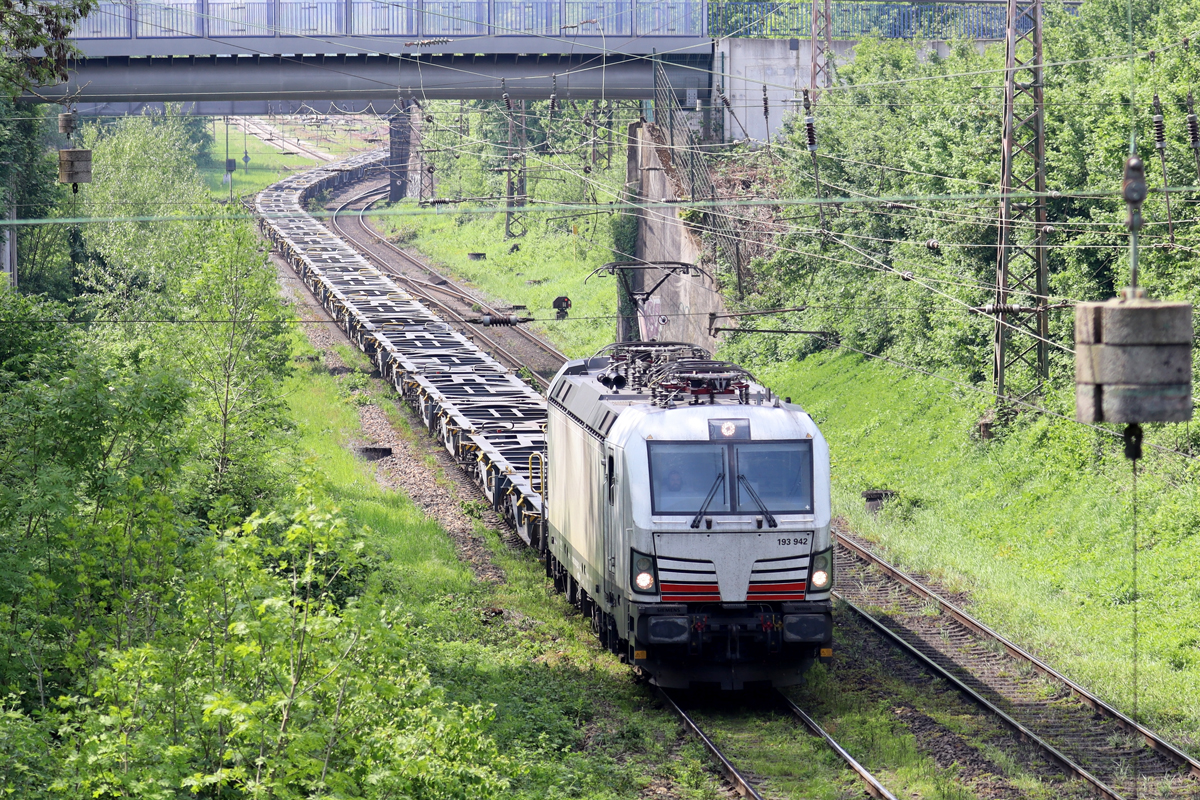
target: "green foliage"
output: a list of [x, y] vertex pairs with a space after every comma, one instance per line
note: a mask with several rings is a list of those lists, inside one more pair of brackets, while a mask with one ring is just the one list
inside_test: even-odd
[[[1105, 698], [1128, 709], [1130, 702], [1132, 512], [1129, 463], [1124, 459], [1119, 439], [1060, 418], [1036, 416], [998, 440], [980, 441], [971, 434], [988, 400], [929, 378], [855, 356], [830, 353], [764, 369], [759, 375], [779, 393], [793, 396], [815, 418], [831, 445], [835, 508], [857, 532], [874, 540], [906, 568], [937, 577], [950, 591], [970, 591], [973, 613]], [[1200, 728], [1200, 707], [1191, 691], [1200, 669], [1195, 631], [1200, 623], [1200, 585], [1191, 568], [1200, 550], [1197, 524], [1200, 495], [1195, 466], [1183, 458], [1148, 450], [1138, 481], [1141, 643], [1141, 712], [1154, 728], [1193, 748]], [[865, 513], [860, 492], [885, 486], [899, 493], [877, 516]], [[1053, 409], [1069, 411], [1070, 396], [1050, 398]], [[1166, 438], [1172, 426], [1156, 425], [1151, 434]]]
[[[60, 205], [69, 189], [56, 183], [57, 163], [51, 148], [59, 145], [60, 137], [52, 131], [52, 115], [42, 106], [18, 105], [6, 97], [0, 96], [0, 212], [6, 217], [15, 207], [17, 219], [34, 219], [64, 215]], [[47, 294], [59, 300], [67, 300], [76, 294], [69, 257], [68, 229], [60, 225], [8, 227], [16, 239], [18, 254], [18, 285], [21, 291], [32, 294]]]
[[67, 0], [53, 3], [35, 2], [31, 0], [0, 0], [0, 91], [14, 96], [24, 89], [43, 84], [52, 84], [68, 80], [68, 59], [79, 51], [67, 39], [75, 23], [89, 13], [96, 5], [95, 0]]
[[288, 427], [278, 383], [290, 372], [290, 337], [285, 328], [291, 317], [279, 299], [273, 266], [265, 262], [263, 250], [248, 225], [241, 221], [211, 224], [206, 236], [210, 255], [181, 286], [178, 318], [186, 324], [158, 328], [164, 352], [177, 352], [191, 380], [194, 400], [193, 416], [200, 438], [198, 454], [207, 496], [225, 497], [246, 511], [272, 482], [271, 461], [278, 432]]
[[[980, 383], [991, 380], [992, 320], [968, 310], [994, 300], [998, 202], [971, 195], [995, 195], [999, 188], [1000, 93], [991, 89], [1003, 76], [1003, 42], [980, 50], [969, 42], [954, 43], [945, 57], [925, 56], [920, 42], [865, 40], [856, 45], [854, 60], [838, 68], [842, 88], [824, 94], [815, 106], [824, 197], [892, 199], [891, 205], [853, 203], [824, 209], [828, 236], [820, 236], [817, 208], [800, 205], [787, 211], [791, 228], [751, 266], [749, 305], [760, 308], [807, 305], [809, 310], [781, 321], [780, 327], [830, 331], [845, 345]], [[1053, 5], [1047, 7], [1045, 35], [1045, 105], [1050, 223], [1048, 255], [1052, 298], [1105, 299], [1128, 282], [1124, 202], [1116, 195], [1133, 125], [1150, 184], [1140, 281], [1154, 297], [1198, 300], [1194, 253], [1200, 234], [1193, 224], [1176, 224], [1175, 247], [1166, 246], [1166, 210], [1149, 114], [1153, 95], [1161, 97], [1167, 119], [1167, 172], [1171, 186], [1194, 185], [1197, 172], [1183, 122], [1187, 94], [1196, 90], [1200, 71], [1191, 51], [1177, 45], [1193, 28], [1199, 7], [1188, 0], [1160, 3], [1135, 0], [1133, 6], [1139, 51], [1157, 50], [1157, 59], [1136, 58], [1136, 93], [1131, 100], [1125, 3], [1088, 3], [1074, 16]], [[816, 189], [802, 126], [793, 121], [772, 155], [783, 163], [761, 173], [779, 183], [752, 188], [793, 198], [814, 198]], [[760, 363], [805, 356], [827, 346], [820, 337], [749, 337], [729, 350], [736, 357]], [[1070, 348], [1073, 317], [1067, 308], [1049, 311], [1050, 338]], [[1072, 354], [1051, 348], [1051, 375], [1059, 386], [1072, 381]], [[1032, 388], [1033, 376], [1016, 369], [1008, 381], [1018, 395]], [[1174, 201], [1175, 221], [1191, 216], [1183, 194]], [[961, 196], [965, 199], [924, 200], [929, 196]], [[1019, 228], [1017, 238], [1028, 241], [1028, 230]], [[1019, 293], [1010, 302], [1026, 303]]]
[[179, 623], [150, 643], [107, 654], [91, 697], [72, 701], [74, 718], [60, 752], [64, 765], [53, 790], [70, 794], [172, 796], [178, 791], [300, 798], [317, 794], [370, 797], [465, 798], [498, 797], [505, 784], [495, 771], [504, 764], [493, 743], [478, 732], [490, 715], [479, 706], [465, 707], [447, 701], [420, 666], [412, 663], [409, 625], [395, 608], [355, 600], [353, 585], [365, 569], [365, 546], [342, 516], [302, 489], [287, 510], [252, 516], [236, 529], [206, 537], [196, 550], [196, 569], [177, 599]]

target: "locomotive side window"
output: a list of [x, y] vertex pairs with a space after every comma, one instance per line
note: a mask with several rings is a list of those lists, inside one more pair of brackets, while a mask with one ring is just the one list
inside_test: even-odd
[[712, 492], [712, 497], [707, 510], [714, 513], [730, 512], [730, 495], [727, 471], [728, 448], [724, 445], [704, 443], [650, 443], [649, 456], [652, 493], [652, 514], [696, 514]]
[[[763, 442], [735, 446], [739, 476], [744, 476], [745, 480], [772, 513], [799, 513], [812, 511], [812, 441], [795, 442]], [[739, 495], [739, 509], [746, 512], [754, 503], [752, 497]]]
[[609, 454], [607, 458], [607, 491], [609, 504], [613, 505], [615, 501], [615, 463], [614, 456]]

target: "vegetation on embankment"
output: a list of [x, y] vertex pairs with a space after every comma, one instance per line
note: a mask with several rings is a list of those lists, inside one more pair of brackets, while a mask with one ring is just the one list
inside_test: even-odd
[[[928, 377], [852, 355], [824, 353], [796, 362], [763, 365], [758, 376], [811, 413], [831, 445], [835, 511], [845, 517], [854, 531], [873, 540], [904, 567], [932, 574], [951, 590], [969, 592], [973, 613], [1124, 710], [1132, 709], [1132, 475], [1113, 426], [1103, 433], [1047, 414], [1029, 420], [991, 441], [980, 441], [974, 428], [989, 398]], [[1137, 514], [1139, 531], [1140, 709], [1143, 720], [1194, 752], [1200, 752], [1200, 699], [1193, 690], [1200, 678], [1200, 582], [1193, 567], [1200, 556], [1200, 499], [1193, 460], [1148, 450], [1138, 479]], [[898, 492], [877, 517], [865, 512], [861, 491], [884, 488]], [[1060, 402], [1053, 410], [1070, 413]]]
[[[1133, 593], [1131, 473], [1119, 439], [1061, 417], [1073, 418], [1073, 301], [1106, 299], [1129, 282], [1124, 204], [1118, 192], [1133, 123], [1151, 190], [1144, 211], [1140, 282], [1153, 297], [1200, 301], [1200, 233], [1187, 192], [1173, 199], [1174, 245], [1170, 243], [1150, 113], [1156, 93], [1164, 108], [1168, 179], [1171, 186], [1193, 186], [1198, 178], [1184, 123], [1188, 93], [1200, 86], [1200, 59], [1183, 42], [1200, 21], [1200, 6], [1188, 0], [1132, 2], [1135, 41], [1134, 88], [1130, 84], [1128, 3], [1085, 3], [1074, 15], [1048, 7], [1045, 34], [1049, 289], [1049, 335], [1050, 383], [1034, 394], [1033, 372], [1018, 362], [1008, 372], [1008, 391], [1027, 399], [997, 411], [991, 396], [993, 317], [970, 311], [995, 299], [1001, 94], [980, 88], [1003, 80], [1003, 47], [952, 46], [945, 57], [925, 56], [913, 42], [861, 41], [853, 62], [839, 66], [839, 87], [822, 95], [815, 107], [823, 197], [846, 200], [819, 213], [813, 206], [795, 205], [749, 227], [757, 257], [746, 272], [747, 306], [760, 309], [803, 306], [804, 310], [765, 319], [755, 326], [820, 331], [823, 335], [744, 335], [727, 342], [722, 351], [813, 412], [832, 446], [836, 508], [861, 533], [880, 542], [906, 567], [933, 572], [974, 597], [977, 613], [1108, 699], [1132, 713], [1132, 615], [1136, 596], [1141, 620], [1140, 716], [1200, 753], [1200, 707], [1192, 690], [1200, 676], [1200, 587], [1190, 569], [1200, 546], [1200, 508], [1195, 459], [1156, 451], [1153, 446], [1200, 453], [1200, 442], [1187, 424], [1148, 426], [1138, 491], [1140, 586]], [[816, 192], [803, 128], [793, 122], [769, 152], [724, 160], [720, 169], [752, 195], [804, 201]], [[863, 514], [860, 490], [896, 489], [899, 498], [877, 519]], [[982, 442], [972, 432], [983, 417], [991, 418], [995, 440]], [[1028, 335], [1011, 334], [1014, 351], [1033, 345]], [[1016, 227], [1018, 241], [1030, 241], [1028, 225]], [[1013, 273], [1028, 274], [1029, 261], [1018, 261]], [[1008, 302], [1027, 303], [1030, 295], [1018, 291]], [[896, 362], [862, 359], [854, 350]]]
[[[485, 296], [527, 306], [538, 326], [558, 348], [571, 357], [589, 356], [613, 340], [616, 328], [617, 285], [614, 277], [602, 274], [585, 281], [594, 269], [610, 261], [629, 260], [636, 247], [619, 224], [624, 215], [611, 213], [602, 206], [621, 199], [625, 177], [624, 130], [639, 113], [635, 104], [563, 104], [551, 113], [548, 102], [530, 103], [526, 111], [509, 112], [501, 102], [452, 103], [432, 102], [427, 104], [422, 142], [436, 185], [436, 196], [456, 203], [423, 209], [408, 201], [391, 207], [383, 203], [371, 221], [390, 240], [423, 253], [438, 268], [479, 288]], [[504, 214], [473, 213], [484, 208], [504, 208], [510, 170], [520, 165], [509, 157], [509, 120], [518, 132], [523, 120], [527, 130], [524, 182], [527, 200], [511, 230], [517, 235], [506, 240]], [[551, 303], [561, 295], [572, 299], [569, 319], [557, 322]], [[486, 252], [486, 261], [471, 261], [467, 253]], [[513, 178], [513, 193], [521, 192], [519, 179]]]
[[[656, 785], [677, 785], [685, 798], [717, 797], [719, 784], [696, 747], [679, 745], [677, 725], [594, 639], [583, 620], [554, 595], [531, 553], [510, 551], [481, 527], [508, 582], [495, 587], [476, 581], [443, 530], [401, 494], [380, 488], [371, 467], [346, 450], [361, 434], [355, 406], [369, 398], [391, 408], [390, 392], [369, 382], [361, 355], [342, 353], [361, 370], [335, 378], [300, 336], [292, 311], [278, 298], [275, 272], [247, 217], [233, 217], [206, 197], [183, 126], [169, 119], [134, 118], [85, 134], [94, 151], [95, 179], [78, 200], [98, 216], [123, 210], [142, 219], [83, 228], [73, 264], [81, 292], [65, 304], [0, 290], [0, 318], [26, 322], [0, 326], [0, 790], [18, 797], [334, 796], [376, 798], [629, 797]], [[134, 179], [148, 163], [160, 173], [155, 183]]]
[[[529, 232], [521, 238], [504, 239], [504, 215], [380, 215], [373, 217], [372, 224], [389, 239], [405, 247], [411, 247], [430, 260], [433, 266], [479, 289], [485, 297], [525, 305], [537, 321], [531, 326], [540, 329], [563, 353], [575, 358], [589, 356], [614, 339], [616, 323], [613, 315], [616, 302], [615, 278], [600, 274], [583, 283], [594, 269], [613, 259], [607, 224], [595, 225], [596, 242], [585, 239], [587, 232], [546, 228], [537, 218], [528, 220]], [[556, 321], [553, 301], [560, 296], [568, 296], [572, 303], [567, 321]], [[470, 260], [468, 253], [485, 252], [486, 260]], [[408, 210], [410, 203], [393, 205], [392, 210]]]

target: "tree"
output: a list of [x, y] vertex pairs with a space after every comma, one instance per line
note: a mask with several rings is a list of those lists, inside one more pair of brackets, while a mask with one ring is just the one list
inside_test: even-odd
[[178, 353], [192, 383], [205, 491], [212, 498], [226, 496], [246, 507], [270, 480], [268, 474], [274, 434], [284, 427], [284, 409], [279, 384], [290, 368], [290, 340], [286, 329], [287, 311], [278, 294], [275, 273], [245, 220], [232, 220], [213, 226], [211, 255], [184, 285], [178, 315], [189, 324], [168, 327], [173, 342], [167, 351]]
[[13, 95], [41, 84], [65, 81], [68, 76], [68, 59], [78, 52], [68, 40], [74, 24], [88, 14], [95, 5], [95, 0], [55, 0], [51, 2], [37, 2], [33, 0], [0, 0], [0, 52], [7, 53], [8, 58], [0, 58], [0, 88]]

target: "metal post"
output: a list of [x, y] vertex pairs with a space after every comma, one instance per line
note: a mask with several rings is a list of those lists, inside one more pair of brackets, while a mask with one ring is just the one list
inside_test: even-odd
[[[1045, 142], [1043, 107], [1042, 0], [1008, 0], [1006, 32], [1006, 66], [1002, 144], [1002, 174], [997, 271], [994, 379], [1000, 403], [1012, 393], [1012, 378], [1016, 377], [1026, 396], [1039, 391], [1048, 377], [1048, 278], [1045, 249], [1047, 228]], [[1012, 193], [1033, 193], [1033, 197], [1012, 198]], [[1013, 369], [1020, 364], [1028, 368], [1013, 376]], [[1017, 294], [1018, 304], [1008, 305], [1011, 294]]]
[[[0, 269], [7, 278], [6, 284], [8, 289], [13, 290], [17, 288], [17, 239], [16, 234], [17, 228], [13, 226], [5, 226], [3, 233], [3, 256], [0, 260]], [[12, 203], [7, 216], [12, 221], [16, 221], [16, 197], [14, 192], [12, 199]]]
[[828, 87], [831, 83], [830, 78], [829, 61], [832, 52], [831, 29], [831, 0], [812, 0], [811, 41], [810, 91], [815, 100], [820, 89]]
[[410, 156], [411, 128], [411, 119], [407, 101], [404, 101], [400, 112], [389, 119], [389, 201], [395, 203], [408, 196], [408, 164]]

